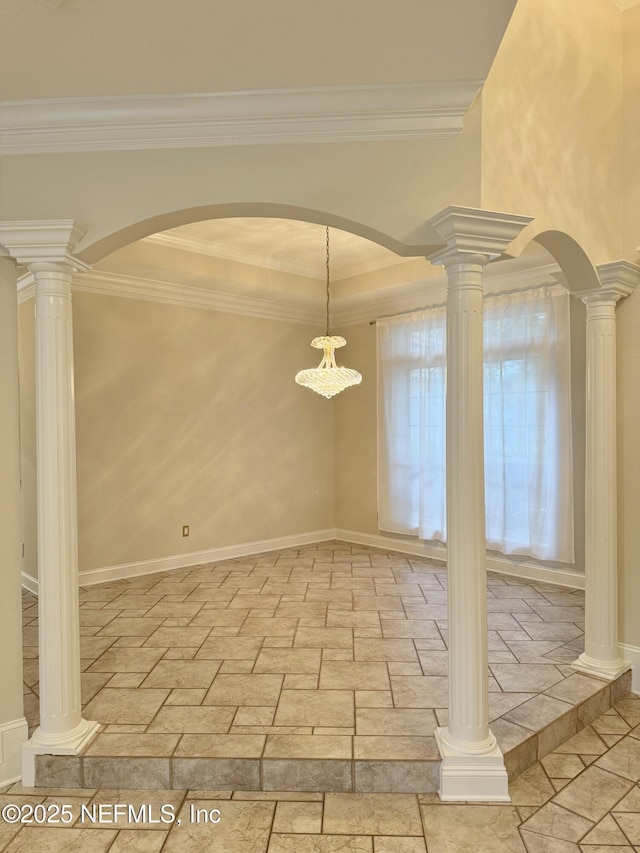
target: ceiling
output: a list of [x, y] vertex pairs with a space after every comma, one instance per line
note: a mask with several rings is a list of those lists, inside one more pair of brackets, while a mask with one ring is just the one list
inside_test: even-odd
[[517, 0], [436, 0], [292, 0], [92, 0], [2, 0], [0, 7], [0, 98], [9, 100], [232, 91], [485, 79]]
[[[289, 273], [324, 280], [326, 275], [326, 235], [325, 226], [295, 220], [268, 218], [234, 218], [203, 221], [172, 229], [147, 238], [147, 242]], [[337, 229], [330, 229], [330, 272], [332, 281], [400, 263], [403, 259], [387, 249], [362, 237]]]

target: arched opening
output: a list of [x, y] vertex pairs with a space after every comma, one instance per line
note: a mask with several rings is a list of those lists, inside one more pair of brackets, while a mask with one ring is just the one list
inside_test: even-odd
[[[311, 296], [321, 276], [277, 268], [277, 251], [258, 278], [234, 278], [230, 265], [256, 266], [228, 256], [211, 261], [174, 222], [176, 240], [152, 237], [115, 250], [78, 278], [74, 295], [81, 547], [81, 563], [88, 556], [83, 604], [96, 601], [91, 583], [101, 582], [102, 610], [118, 612], [84, 642], [94, 691], [84, 714], [113, 724], [144, 726], [137, 739], [164, 737], [178, 771], [192, 759], [229, 758], [225, 750], [240, 750], [250, 780], [261, 760], [272, 784], [285, 785], [276, 763], [283, 758], [343, 762], [331, 766], [339, 777], [316, 777], [317, 785], [353, 786], [353, 736], [379, 736], [407, 719], [419, 738], [419, 776], [404, 783], [423, 791], [425, 773], [434, 785], [437, 758], [429, 738], [446, 701], [446, 657], [444, 568], [413, 543], [380, 535], [375, 517], [375, 331], [368, 318], [424, 305], [424, 291], [440, 287], [443, 275], [418, 257], [335, 278], [342, 295], [355, 362], [366, 381], [332, 406], [293, 384], [295, 370], [311, 365], [308, 344], [322, 307], [322, 286], [305, 316], [281, 316], [288, 287], [278, 292], [277, 277]], [[492, 277], [528, 275], [537, 264], [524, 256], [492, 266]], [[159, 281], [150, 260], [155, 252], [172, 268], [172, 279]], [[296, 729], [298, 753], [281, 754], [283, 729]], [[364, 278], [377, 279], [366, 309], [357, 303]], [[133, 724], [134, 708], [141, 690], [151, 704]], [[435, 691], [427, 697], [412, 690], [425, 679]], [[180, 272], [179, 258], [188, 252], [196, 257]], [[318, 736], [331, 755], [315, 754]], [[384, 759], [372, 753], [362, 759], [364, 765]], [[263, 245], [272, 245], [273, 234], [262, 234]]]
[[329, 212], [282, 204], [255, 202], [211, 205], [174, 211], [133, 224], [80, 249], [78, 256], [87, 263], [92, 264], [128, 244], [155, 233], [205, 220], [250, 217], [286, 219], [324, 225], [360, 236], [383, 246], [401, 256], [424, 256], [441, 244], [437, 233], [426, 226], [420, 232], [421, 244], [409, 246], [386, 234], [371, 227]]
[[[80, 567], [95, 579], [108, 577], [102, 569], [176, 557], [333, 529], [333, 408], [292, 382], [297, 371], [317, 365], [318, 354], [308, 346], [312, 338], [325, 332], [325, 225], [255, 216], [201, 221], [145, 237], [115, 251], [74, 279]], [[423, 259], [404, 260], [357, 234], [331, 229], [331, 325], [338, 331], [347, 307], [357, 300], [364, 281], [400, 279], [406, 266], [429, 267]], [[176, 535], [189, 523], [189, 538]], [[349, 363], [349, 345], [339, 354]], [[373, 376], [364, 379], [375, 387]]]
[[545, 249], [559, 266], [567, 287], [572, 292], [576, 292], [597, 289], [601, 285], [594, 265], [581, 245], [569, 234], [563, 231], [550, 229], [540, 230], [535, 220], [524, 229], [519, 236], [510, 246], [506, 257], [517, 257], [532, 250], [534, 243]]

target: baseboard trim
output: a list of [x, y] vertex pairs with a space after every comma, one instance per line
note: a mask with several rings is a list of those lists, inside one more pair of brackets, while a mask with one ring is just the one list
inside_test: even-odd
[[[584, 575], [578, 572], [562, 569], [553, 569], [526, 562], [515, 562], [506, 557], [491, 555], [487, 556], [487, 568], [491, 571], [529, 580], [578, 589], [584, 589], [585, 584]], [[447, 547], [428, 544], [421, 540], [409, 541], [399, 539], [389, 536], [369, 534], [341, 529], [335, 529], [335, 538], [344, 541], [429, 558], [446, 562], [447, 556]]]
[[581, 590], [585, 590], [585, 577], [583, 573], [564, 569], [549, 568], [526, 562], [521, 563], [512, 561], [507, 557], [501, 557], [492, 555], [487, 558], [487, 568], [494, 572], [514, 576], [522, 579]]
[[83, 571], [79, 573], [79, 582], [82, 587], [109, 581], [173, 570], [210, 562], [217, 562], [272, 551], [307, 545], [335, 539], [335, 531], [331, 529], [323, 530], [234, 545], [143, 561]]
[[[79, 585], [84, 586], [187, 567], [202, 563], [222, 561], [272, 551], [318, 543], [324, 541], [339, 540], [353, 544], [364, 545], [447, 562], [447, 549], [443, 546], [433, 545], [420, 540], [408, 541], [389, 536], [370, 534], [338, 528], [322, 530], [216, 548], [142, 561], [87, 570], [79, 573]], [[584, 575], [569, 570], [548, 568], [525, 562], [514, 562], [505, 557], [490, 555], [487, 559], [487, 568], [492, 571], [527, 580], [584, 590]], [[38, 579], [22, 571], [22, 586], [34, 594], [38, 595]]]
[[27, 573], [23, 571], [21, 573], [21, 585], [30, 592], [36, 595], [38, 594], [38, 579]]
[[632, 667], [632, 681], [631, 688], [633, 693], [640, 695], [640, 647], [623, 643], [619, 643], [620, 654], [623, 659], [631, 663]]
[[22, 777], [22, 745], [28, 738], [28, 724], [26, 719], [23, 717], [0, 725], [0, 787], [19, 781]]

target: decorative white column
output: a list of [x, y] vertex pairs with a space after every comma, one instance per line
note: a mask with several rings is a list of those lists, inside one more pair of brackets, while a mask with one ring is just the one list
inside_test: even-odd
[[2, 404], [0, 408], [0, 532], [0, 647], [2, 651], [2, 689], [0, 693], [0, 787], [21, 779], [21, 745], [28, 739], [28, 728], [23, 709], [21, 577], [20, 549], [21, 539], [20, 516], [20, 468], [17, 319], [17, 280], [15, 260], [0, 253], [0, 387], [2, 391]]
[[488, 725], [488, 671], [484, 484], [483, 395], [483, 270], [489, 259], [499, 255], [529, 222], [531, 218], [456, 207], [450, 207], [429, 221], [446, 243], [445, 247], [428, 257], [432, 262], [444, 264], [447, 274], [447, 347], [446, 472], [447, 494], [448, 585], [449, 671], [449, 726], [436, 730], [436, 738], [442, 759], [439, 795], [445, 801], [509, 801], [508, 780], [502, 754]]
[[81, 714], [77, 531], [76, 467], [73, 338], [71, 303], [71, 282], [74, 271], [88, 268], [70, 253], [85, 233], [74, 221], [0, 223], [0, 240], [20, 263], [28, 264], [35, 281], [36, 293], [36, 403], [39, 627], [40, 724], [22, 750], [23, 785], [30, 786], [35, 783], [35, 756], [39, 754], [78, 754], [99, 729], [98, 723], [84, 720]]
[[616, 374], [616, 304], [620, 299], [629, 295], [640, 281], [640, 267], [624, 261], [619, 261], [597, 267], [603, 287], [599, 290], [580, 293], [587, 309], [586, 348], [587, 392], [586, 396], [585, 543], [585, 651], [573, 664], [573, 669], [607, 680], [614, 680], [631, 667], [622, 657], [618, 645], [617, 577]]
[[77, 533], [76, 465], [71, 284], [73, 271], [67, 264], [35, 263], [30, 266], [36, 285], [36, 393], [39, 586], [40, 724], [25, 749], [33, 753], [69, 754], [79, 752], [96, 731], [98, 724], [85, 721], [81, 716]]

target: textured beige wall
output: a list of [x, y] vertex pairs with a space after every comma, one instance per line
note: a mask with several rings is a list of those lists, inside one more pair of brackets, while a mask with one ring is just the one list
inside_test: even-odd
[[[638, 616], [640, 596], [640, 496], [638, 485], [640, 481], [640, 445], [637, 437], [640, 420], [640, 339], [638, 332], [640, 325], [640, 294], [636, 292], [619, 303], [617, 308], [618, 410], [618, 505], [619, 515], [618, 534], [620, 641], [629, 645], [640, 646], [640, 620]], [[623, 256], [638, 262], [637, 246], [640, 241], [640, 142], [638, 105], [640, 97], [640, 6], [623, 13], [624, 41], [625, 104], [624, 121], [624, 158], [625, 178], [624, 185]]]
[[[0, 725], [17, 723], [23, 716], [21, 598], [20, 558], [21, 524], [19, 505], [19, 472], [18, 455], [19, 438], [18, 417], [19, 395], [17, 367], [16, 268], [12, 261], [0, 255], [0, 386], [2, 397], [0, 416], [0, 636], [2, 684], [0, 695]], [[15, 755], [12, 739], [3, 737], [4, 751], [0, 749], [0, 786], [10, 782], [19, 767], [19, 756]]]
[[573, 468], [574, 481], [574, 531], [575, 565], [577, 570], [584, 571], [585, 561], [585, 479], [586, 437], [585, 433], [586, 421], [586, 307], [580, 299], [572, 298], [570, 304], [572, 387]]
[[622, 171], [621, 166], [622, 50], [621, 22], [628, 12], [621, 13], [612, 2], [596, 0], [519, 0], [482, 93], [482, 174], [481, 207], [535, 216], [537, 228], [566, 231], [582, 245], [595, 264], [619, 257], [620, 245]]
[[346, 338], [348, 345], [338, 353], [340, 363], [360, 371], [363, 377], [361, 385], [348, 390], [335, 398], [336, 452], [336, 526], [343, 529], [378, 535], [377, 514], [377, 435], [376, 412], [376, 326], [367, 324], [345, 327], [341, 332]]
[[19, 379], [20, 383], [20, 432], [21, 506], [22, 537], [24, 544], [24, 556], [22, 562], [22, 571], [36, 578], [38, 573], [37, 554], [36, 474], [36, 427], [35, 394], [35, 302], [32, 297], [18, 306]]
[[622, 250], [619, 256], [639, 262], [638, 246], [640, 242], [640, 56], [640, 5], [625, 11], [622, 17], [623, 26], [624, 94], [623, 127], [623, 146], [622, 150], [624, 173], [622, 190], [624, 207], [623, 212]]
[[[315, 332], [312, 327], [85, 293], [73, 294], [78, 470], [79, 560], [80, 571], [333, 527], [334, 492], [333, 409], [330, 403], [293, 383], [295, 371], [315, 364], [318, 354], [308, 346]], [[27, 307], [21, 307], [23, 342], [27, 348]], [[190, 524], [190, 538], [181, 537], [181, 525]]]

